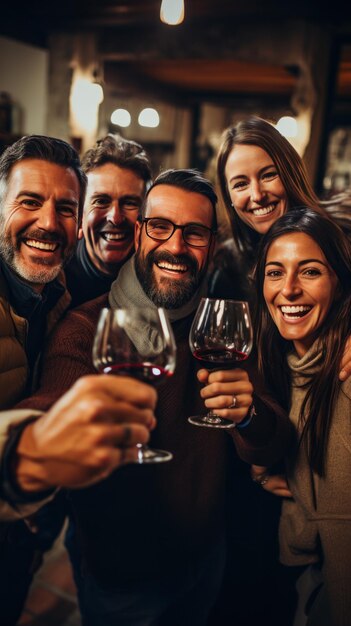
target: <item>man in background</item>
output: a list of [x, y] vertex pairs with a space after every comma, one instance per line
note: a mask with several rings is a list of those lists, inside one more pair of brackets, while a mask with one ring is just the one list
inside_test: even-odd
[[76, 254], [66, 269], [67, 285], [72, 297], [72, 308], [109, 291], [111, 285], [117, 276], [121, 266], [134, 253], [134, 226], [147, 188], [151, 182], [151, 167], [147, 156], [141, 144], [110, 134], [96, 142], [94, 146], [86, 152], [82, 159], [82, 167], [87, 176], [88, 182], [83, 214], [82, 227], [79, 232], [81, 238], [77, 246]]

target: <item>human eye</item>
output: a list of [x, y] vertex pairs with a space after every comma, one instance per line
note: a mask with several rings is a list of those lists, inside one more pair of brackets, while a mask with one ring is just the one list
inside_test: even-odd
[[235, 190], [240, 190], [246, 188], [248, 184], [248, 182], [244, 180], [237, 180], [239, 181], [235, 181], [232, 185], [232, 189]]
[[194, 225], [187, 225], [185, 231], [187, 239], [191, 241], [198, 242], [208, 241], [208, 233], [207, 229], [206, 229], [200, 225], [192, 224]]
[[265, 275], [266, 278], [271, 279], [277, 279], [281, 277], [283, 273], [282, 270], [278, 269], [268, 269], [270, 270], [266, 270]]
[[40, 208], [41, 205], [39, 201], [35, 199], [31, 198], [23, 198], [20, 203], [22, 207], [28, 210], [35, 210], [39, 208]]
[[111, 202], [111, 200], [109, 197], [105, 196], [96, 196], [93, 200], [92, 204], [93, 204], [94, 207], [99, 208], [104, 208], [108, 207]]
[[61, 216], [66, 217], [76, 217], [78, 209], [76, 206], [68, 205], [60, 205], [57, 207], [57, 211]]
[[317, 276], [317, 277], [321, 275], [321, 272], [319, 268], [311, 267], [307, 268], [305, 268], [302, 273], [303, 275], [304, 276], [312, 278]]
[[149, 221], [147, 225], [147, 231], [154, 236], [159, 237], [161, 237], [166, 235], [170, 232], [172, 228], [172, 224], [169, 222], [165, 220], [159, 219], [154, 219]]
[[128, 198], [124, 200], [122, 204], [122, 208], [126, 210], [136, 210], [140, 208], [140, 203], [138, 200], [130, 198]]
[[272, 169], [267, 171], [263, 173], [262, 178], [264, 180], [269, 180], [273, 179], [278, 176], [278, 174], [277, 170], [272, 168]]

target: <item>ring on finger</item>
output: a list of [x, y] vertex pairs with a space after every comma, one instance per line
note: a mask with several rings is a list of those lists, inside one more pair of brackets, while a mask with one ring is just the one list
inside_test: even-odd
[[232, 403], [226, 408], [230, 409], [234, 409], [236, 407], [237, 403], [237, 399], [235, 395], [233, 395], [232, 398]]

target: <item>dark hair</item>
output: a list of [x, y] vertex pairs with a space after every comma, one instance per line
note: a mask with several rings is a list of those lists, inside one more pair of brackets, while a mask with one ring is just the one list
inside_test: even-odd
[[339, 389], [338, 372], [346, 340], [350, 334], [351, 326], [351, 250], [349, 242], [339, 226], [329, 218], [307, 208], [288, 212], [277, 220], [263, 237], [258, 252], [258, 260], [255, 272], [256, 293], [257, 297], [256, 325], [258, 350], [258, 365], [268, 387], [285, 408], [289, 409], [290, 385], [290, 376], [286, 358], [287, 354], [291, 349], [291, 342], [282, 338], [269, 313], [263, 294], [266, 260], [269, 247], [277, 238], [290, 233], [304, 233], [316, 241], [336, 275], [338, 280], [337, 295], [319, 332], [319, 339], [322, 351], [322, 363], [318, 375], [306, 382], [307, 392], [300, 412], [300, 422], [303, 427], [302, 439], [306, 440], [309, 460], [313, 469], [322, 477], [325, 472], [325, 464], [328, 441], [333, 409]]
[[288, 210], [295, 207], [307, 206], [323, 214], [319, 201], [309, 181], [305, 166], [300, 156], [286, 138], [270, 123], [258, 117], [254, 116], [240, 122], [235, 126], [227, 128], [222, 135], [222, 141], [217, 158], [217, 175], [219, 184], [220, 196], [226, 216], [229, 221], [234, 241], [239, 251], [243, 254], [252, 257], [256, 257], [256, 248], [261, 236], [241, 220], [232, 206], [225, 173], [225, 169], [228, 158], [235, 145], [253, 145], [262, 148], [271, 158], [277, 170], [288, 199]]
[[213, 208], [213, 214], [212, 227], [215, 232], [217, 228], [217, 215], [216, 213], [217, 197], [212, 184], [208, 179], [204, 178], [202, 174], [197, 170], [193, 169], [169, 169], [159, 174], [150, 187], [145, 197], [142, 209], [142, 216], [144, 216], [148, 195], [153, 188], [159, 185], [168, 185], [173, 186], [192, 192], [200, 194], [208, 198]]
[[86, 176], [82, 170], [80, 162], [79, 156], [75, 149], [66, 142], [56, 138], [38, 135], [29, 135], [21, 138], [6, 149], [0, 157], [0, 183], [7, 183], [11, 170], [14, 165], [22, 160], [29, 159], [37, 159], [47, 161], [65, 167], [72, 169], [78, 180], [80, 188], [79, 209], [79, 217], [81, 217], [84, 201], [87, 181]]
[[107, 163], [112, 163], [122, 168], [131, 170], [145, 182], [146, 189], [151, 183], [151, 166], [148, 156], [142, 146], [134, 141], [125, 139], [118, 135], [109, 134], [96, 142], [94, 146], [85, 153], [82, 158], [82, 169], [87, 173]]

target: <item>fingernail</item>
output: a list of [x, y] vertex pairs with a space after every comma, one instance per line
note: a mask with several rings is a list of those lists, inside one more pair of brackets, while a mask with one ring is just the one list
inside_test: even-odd
[[341, 370], [340, 374], [339, 375], [339, 379], [343, 381], [344, 380], [345, 380], [347, 376], [347, 372], [345, 370]]

